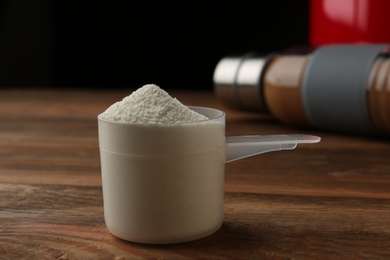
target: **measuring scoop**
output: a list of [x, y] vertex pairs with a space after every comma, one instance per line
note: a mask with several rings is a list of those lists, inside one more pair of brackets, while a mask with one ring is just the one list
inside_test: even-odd
[[225, 112], [207, 107], [188, 107], [191, 109], [206, 116], [208, 120], [179, 124], [137, 124], [108, 121], [98, 116], [98, 125], [105, 223], [109, 231], [117, 237], [134, 242], [150, 244], [168, 244], [186, 242], [202, 238], [212, 234], [220, 228], [224, 219], [224, 195], [225, 163], [266, 152], [294, 149], [299, 144], [320, 142], [320, 137], [308, 135], [293, 135], [225, 136]]

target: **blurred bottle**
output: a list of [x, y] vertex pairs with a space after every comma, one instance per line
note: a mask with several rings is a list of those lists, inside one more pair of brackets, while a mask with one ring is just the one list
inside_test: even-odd
[[310, 5], [310, 44], [317, 47], [323, 45], [335, 43], [377, 43], [390, 42], [390, 0], [311, 0]]
[[216, 96], [227, 106], [243, 110], [254, 110], [264, 113], [270, 113], [286, 124], [304, 127], [315, 127], [321, 129], [352, 133], [379, 134], [390, 134], [390, 60], [389, 56], [390, 30], [390, 0], [310, 0], [310, 15], [309, 48], [303, 49], [290, 48], [281, 52], [264, 55], [253, 52], [238, 56], [231, 56], [221, 59], [214, 71], [214, 83]]
[[226, 106], [236, 109], [258, 111], [262, 113], [270, 113], [284, 123], [301, 127], [314, 127], [319, 129], [350, 133], [369, 134], [390, 134], [390, 50], [388, 44], [330, 44], [318, 47], [306, 53], [300, 52], [295, 55], [292, 51], [263, 55], [253, 52], [237, 56], [228, 56], [221, 59], [215, 69], [213, 78], [215, 94]]

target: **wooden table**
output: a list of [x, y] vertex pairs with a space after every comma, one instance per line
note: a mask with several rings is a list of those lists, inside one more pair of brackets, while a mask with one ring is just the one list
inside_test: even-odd
[[314, 134], [323, 138], [319, 144], [299, 145], [295, 150], [269, 153], [232, 162], [226, 165], [225, 196], [225, 220], [221, 229], [207, 238], [187, 243], [155, 246], [139, 244], [123, 241], [110, 234], [104, 225], [96, 116], [114, 102], [130, 94], [132, 90], [54, 89], [1, 89], [0, 95], [0, 259], [210, 259], [286, 259], [390, 259], [390, 142], [388, 138], [380, 138], [346, 135], [288, 127], [267, 116], [230, 110], [220, 104], [211, 91], [172, 91], [171, 95], [176, 97], [186, 105], [206, 106], [223, 109], [227, 112], [227, 135], [280, 134], [299, 133]]

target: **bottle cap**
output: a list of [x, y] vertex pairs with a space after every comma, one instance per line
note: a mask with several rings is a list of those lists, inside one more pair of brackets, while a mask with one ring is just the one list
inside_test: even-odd
[[267, 66], [274, 55], [273, 53], [264, 55], [256, 52], [251, 52], [241, 55], [233, 55], [227, 56], [220, 60], [214, 71], [213, 80], [215, 93], [218, 99], [225, 105], [234, 109], [258, 111], [263, 112], [268, 112], [268, 110], [262, 90], [262, 86], [263, 76]]

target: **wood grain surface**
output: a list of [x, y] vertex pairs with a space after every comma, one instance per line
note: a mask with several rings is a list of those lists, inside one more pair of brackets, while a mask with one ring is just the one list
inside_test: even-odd
[[210, 91], [175, 91], [171, 93], [186, 105], [209, 106], [227, 111], [227, 135], [278, 134], [303, 133], [321, 136], [323, 140], [319, 144], [300, 145], [293, 151], [274, 152], [233, 162], [226, 164], [225, 197], [225, 220], [221, 229], [209, 237], [192, 242], [170, 245], [145, 245], [123, 241], [110, 234], [104, 225], [99, 154], [97, 135], [97, 115], [114, 102], [131, 93], [132, 89], [112, 90], [70, 89], [2, 89], [0, 93], [0, 259], [390, 259], [390, 139], [337, 134], [309, 129], [299, 129], [284, 125], [265, 115], [230, 110], [221, 105]]

